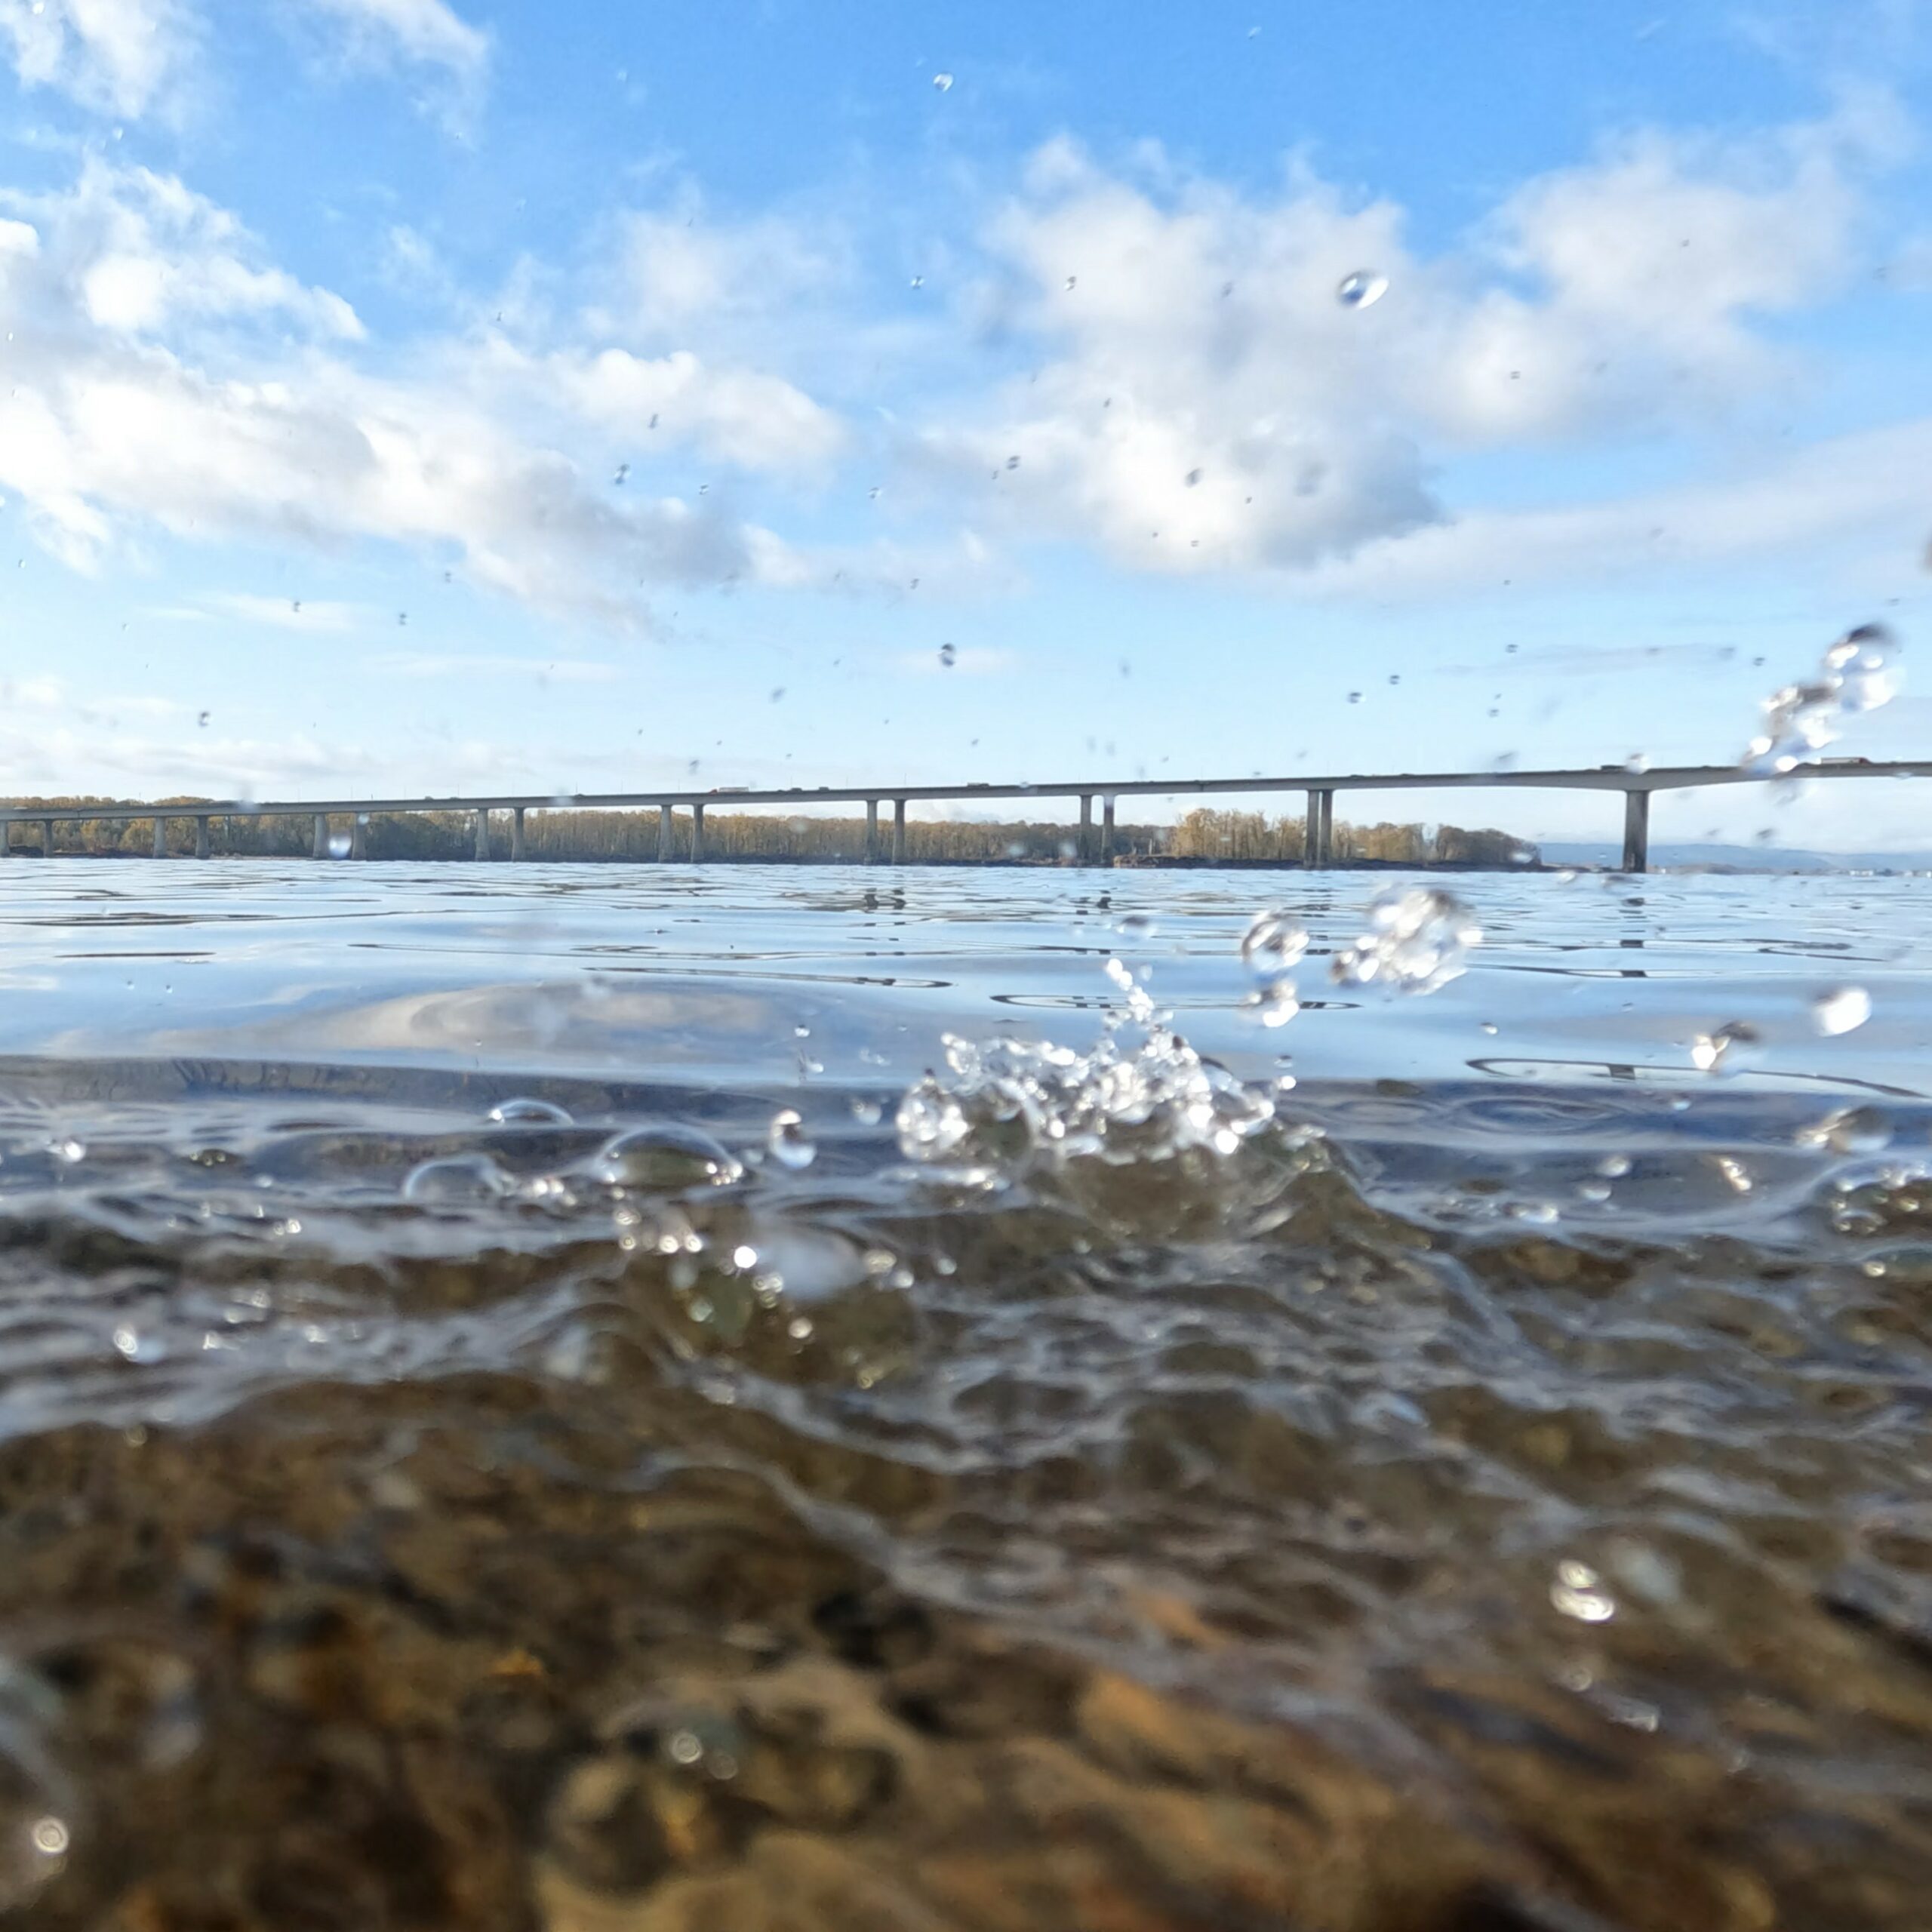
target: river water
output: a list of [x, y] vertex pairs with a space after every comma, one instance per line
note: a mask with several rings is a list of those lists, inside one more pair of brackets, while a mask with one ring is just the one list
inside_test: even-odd
[[[1423, 995], [1329, 977], [1386, 875], [47, 862], [0, 872], [0, 1911], [73, 1927], [1060, 1928], [1386, 1932], [1924, 1927], [1932, 1873], [1932, 917], [1922, 880], [1484, 876], [1454, 882], [1483, 933], [1463, 974]], [[1264, 903], [1307, 926], [1298, 1014], [1257, 995], [1241, 939]]]

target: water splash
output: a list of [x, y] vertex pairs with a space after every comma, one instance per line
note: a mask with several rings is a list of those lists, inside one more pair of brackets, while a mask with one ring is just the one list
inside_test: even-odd
[[1425, 995], [1435, 991], [1466, 971], [1468, 954], [1482, 939], [1472, 908], [1454, 895], [1436, 888], [1414, 888], [1386, 893], [1372, 902], [1367, 912], [1367, 927], [1354, 946], [1338, 950], [1331, 964], [1331, 977], [1339, 985], [1380, 987], [1403, 995]]
[[1856, 626], [1829, 648], [1814, 677], [1784, 685], [1764, 701], [1764, 727], [1747, 747], [1739, 765], [1755, 776], [1781, 777], [1815, 759], [1816, 754], [1838, 737], [1840, 718], [1879, 709], [1896, 695], [1903, 677], [1898, 663], [1900, 646], [1892, 632], [1881, 624]]
[[1115, 958], [1104, 969], [1123, 998], [1109, 1012], [1100, 1041], [1086, 1054], [1060, 1044], [1001, 1040], [981, 1045], [950, 1034], [945, 1037], [946, 1073], [930, 1072], [904, 1096], [894, 1121], [900, 1149], [906, 1158], [932, 1168], [948, 1163], [983, 1181], [1015, 1178], [1035, 1167], [1091, 1159], [1112, 1165], [1168, 1160], [1198, 1149], [1225, 1158], [1275, 1120], [1275, 1104], [1268, 1093], [1247, 1086], [1219, 1063], [1203, 1057], [1173, 1031], [1131, 971]]

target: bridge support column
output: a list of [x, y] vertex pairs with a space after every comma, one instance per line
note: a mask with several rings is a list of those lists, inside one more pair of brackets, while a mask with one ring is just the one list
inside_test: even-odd
[[1099, 857], [1102, 865], [1111, 865], [1113, 856], [1115, 837], [1116, 801], [1113, 795], [1105, 795], [1103, 798]]
[[54, 822], [50, 819], [42, 821], [42, 855], [51, 858], [54, 854]]
[[200, 817], [195, 820], [195, 856], [199, 860], [208, 860], [211, 856], [211, 819], [207, 817]]
[[703, 862], [705, 857], [704, 839], [704, 824], [705, 808], [703, 804], [694, 804], [692, 808], [692, 826], [690, 854], [691, 861], [694, 865]]
[[866, 825], [864, 848], [864, 863], [875, 866], [878, 861], [878, 819], [879, 802], [875, 798], [866, 801]]
[[1323, 869], [1333, 863], [1333, 820], [1334, 795], [1331, 789], [1321, 788], [1308, 791], [1304, 831], [1304, 865], [1309, 869]]
[[523, 861], [526, 857], [525, 808], [517, 808], [513, 809], [510, 856], [512, 862]]
[[1648, 790], [1633, 790], [1626, 792], [1623, 869], [1626, 873], [1641, 874], [1647, 872], [1650, 803], [1651, 795]]
[[902, 798], [894, 800], [894, 817], [892, 845], [892, 863], [896, 866], [903, 866], [906, 860], [906, 800]]
[[352, 816], [349, 857], [352, 861], [365, 861], [368, 859], [368, 814], [358, 813]]
[[0, 860], [12, 856], [12, 821], [0, 823]]
[[668, 803], [661, 803], [659, 808], [659, 837], [657, 860], [660, 863], [670, 863], [674, 858], [674, 816], [672, 807]]
[[1092, 863], [1094, 857], [1093, 848], [1093, 794], [1083, 792], [1079, 797], [1079, 826], [1075, 848], [1077, 863], [1084, 865]]
[[487, 811], [479, 810], [475, 813], [474, 844], [474, 858], [479, 862], [488, 862], [491, 857], [489, 815]]
[[314, 814], [312, 857], [317, 860], [325, 860], [330, 857], [328, 820], [326, 814]]
[[152, 848], [153, 856], [158, 859], [167, 859], [170, 855], [166, 820], [157, 816], [153, 822], [153, 835]]

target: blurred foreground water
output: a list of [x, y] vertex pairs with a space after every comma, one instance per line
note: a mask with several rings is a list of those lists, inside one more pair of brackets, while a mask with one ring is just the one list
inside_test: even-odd
[[[1407, 999], [1327, 977], [1386, 877], [51, 862], [0, 873], [0, 1915], [62, 1928], [466, 1927], [1487, 1932], [1924, 1927], [1932, 1885], [1932, 913], [1921, 880], [1483, 878], [1457, 882], [1485, 934], [1463, 977]], [[1241, 940], [1263, 903], [1309, 928], [1299, 1014], [1256, 998]]]

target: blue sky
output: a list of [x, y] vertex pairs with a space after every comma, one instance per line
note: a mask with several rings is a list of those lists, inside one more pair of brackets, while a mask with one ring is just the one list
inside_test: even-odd
[[[1773, 686], [1805, 672], [1847, 625], [1882, 617], [1914, 652], [1932, 583], [1932, 173], [1926, 144], [1932, 9], [1918, 0], [1757, 5], [1367, 0], [1350, 5], [657, 4], [423, 0], [0, 0], [0, 750], [11, 790], [258, 795], [1364, 770], [1735, 758]], [[1754, 789], [1660, 810], [1659, 832], [1850, 844], [1932, 844], [1918, 787], [1837, 787], [1775, 808]], [[1611, 835], [1601, 801], [1518, 795], [1455, 808], [1535, 835]], [[1834, 748], [1874, 756], [1932, 755], [1932, 701], [1907, 692]], [[1352, 270], [1387, 279], [1370, 306], [1337, 300]]]

